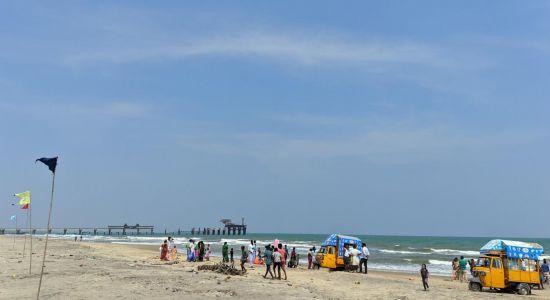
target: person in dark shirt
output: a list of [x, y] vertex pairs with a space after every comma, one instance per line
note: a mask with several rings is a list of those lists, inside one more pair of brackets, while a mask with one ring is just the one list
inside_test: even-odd
[[422, 266], [420, 272], [424, 289], [425, 291], [428, 290], [429, 290], [428, 279], [429, 276], [429, 272], [426, 266], [426, 264], [422, 264]]
[[247, 251], [245, 251], [245, 247], [243, 246], [241, 246], [241, 271], [246, 271], [244, 264], [246, 263], [248, 256]]
[[234, 265], [234, 252], [233, 248], [231, 248], [230, 253], [230, 261], [232, 265], [233, 267]]

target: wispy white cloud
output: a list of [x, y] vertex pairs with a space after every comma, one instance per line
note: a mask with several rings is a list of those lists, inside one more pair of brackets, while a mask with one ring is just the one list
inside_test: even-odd
[[460, 65], [459, 58], [446, 52], [440, 47], [432, 44], [412, 41], [386, 41], [378, 39], [368, 40], [355, 38], [351, 39], [340, 38], [324, 35], [307, 34], [252, 32], [254, 33], [229, 34], [222, 37], [188, 38], [175, 37], [170, 42], [162, 41], [155, 43], [135, 45], [122, 45], [118, 48], [107, 47], [98, 49], [94, 49], [67, 56], [65, 62], [69, 64], [104, 63], [129, 63], [141, 61], [158, 61], [182, 59], [204, 56], [224, 56], [257, 57], [292, 62], [304, 65], [318, 65], [335, 63], [364, 64], [415, 64], [440, 67], [456, 67]]
[[146, 117], [152, 114], [155, 110], [149, 105], [135, 102], [121, 101], [114, 101], [103, 104], [68, 102], [26, 101], [0, 101], [0, 110], [35, 115], [43, 115], [63, 117], [95, 118], [100, 117], [131, 118], [137, 118]]
[[321, 138], [284, 136], [268, 133], [226, 134], [222, 136], [184, 136], [180, 138], [181, 146], [215, 154], [244, 156], [253, 157], [262, 161], [299, 160], [322, 159], [349, 157], [361, 158], [375, 163], [392, 164], [447, 160], [474, 153], [491, 153], [495, 150], [504, 147], [520, 145], [542, 139], [542, 135], [534, 133], [512, 132], [490, 133], [471, 132], [449, 127], [435, 126], [415, 127], [376, 128], [360, 134], [342, 136], [333, 136]]

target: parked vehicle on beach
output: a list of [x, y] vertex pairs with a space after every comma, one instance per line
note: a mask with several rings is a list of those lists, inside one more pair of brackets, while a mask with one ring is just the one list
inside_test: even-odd
[[469, 282], [469, 288], [473, 291], [481, 291], [485, 288], [497, 289], [505, 291], [514, 291], [521, 295], [526, 295], [531, 294], [531, 287], [540, 284], [540, 273], [539, 256], [545, 252], [543, 248], [540, 244], [516, 241], [500, 240], [492, 240], [480, 249], [480, 256], [473, 270], [473, 276]]
[[317, 261], [321, 267], [332, 269], [339, 269], [344, 268], [344, 246], [348, 245], [351, 247], [356, 244], [359, 249], [361, 246], [361, 241], [359, 238], [337, 234], [330, 234], [327, 238], [322, 244], [320, 249], [316, 256]]

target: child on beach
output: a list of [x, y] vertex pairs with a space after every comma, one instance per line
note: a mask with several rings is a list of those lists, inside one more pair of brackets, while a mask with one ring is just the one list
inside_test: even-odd
[[205, 260], [208, 261], [209, 261], [209, 258], [211, 254], [211, 251], [210, 244], [208, 244], [207, 247], [205, 255]]
[[177, 257], [177, 250], [176, 245], [174, 245], [171, 251], [171, 259], [172, 261], [176, 261]]
[[245, 252], [245, 247], [243, 246], [241, 246], [241, 253], [242, 251], [241, 258], [241, 269], [242, 271], [246, 271], [244, 265], [246, 262], [248, 257], [247, 252], [246, 250]]
[[424, 289], [425, 291], [429, 289], [428, 280], [429, 275], [429, 271], [427, 269], [426, 264], [422, 264], [422, 266], [420, 272]]

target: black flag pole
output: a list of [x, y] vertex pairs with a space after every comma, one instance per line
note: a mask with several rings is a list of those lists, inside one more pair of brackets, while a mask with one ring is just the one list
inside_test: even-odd
[[39, 284], [36, 299], [39, 299], [45, 264], [45, 259], [47, 250], [48, 240], [50, 229], [51, 219], [51, 215], [53, 204], [54, 197], [55, 181], [55, 171], [58, 157], [53, 158], [42, 158], [35, 160], [41, 162], [48, 166], [52, 174], [52, 179], [51, 194], [49, 210], [48, 217], [46, 232], [45, 243], [43, 254], [42, 264], [41, 269]]

